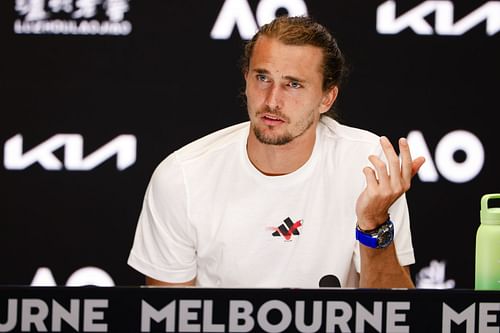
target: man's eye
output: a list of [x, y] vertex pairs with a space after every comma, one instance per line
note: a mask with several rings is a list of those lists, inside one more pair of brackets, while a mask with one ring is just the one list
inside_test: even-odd
[[293, 81], [288, 84], [291, 88], [297, 89], [302, 87], [303, 86], [299, 83], [295, 81]]
[[265, 75], [261, 74], [257, 74], [256, 77], [258, 81], [262, 81], [265, 82], [267, 81], [267, 77]]

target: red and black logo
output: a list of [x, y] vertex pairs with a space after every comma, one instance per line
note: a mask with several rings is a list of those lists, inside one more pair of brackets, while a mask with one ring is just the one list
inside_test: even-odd
[[302, 220], [296, 221], [295, 223], [289, 218], [291, 217], [287, 217], [284, 221], [284, 223], [277, 227], [273, 227], [274, 233], [273, 231], [272, 236], [278, 237], [282, 236], [285, 240], [291, 240], [292, 236], [293, 235], [297, 236], [300, 235], [298, 228], [302, 226]]

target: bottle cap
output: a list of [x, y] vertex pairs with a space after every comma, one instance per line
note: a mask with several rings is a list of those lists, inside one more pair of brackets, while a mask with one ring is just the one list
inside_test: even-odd
[[500, 192], [495, 194], [487, 194], [482, 196], [481, 201], [481, 209], [480, 213], [481, 223], [487, 224], [491, 224], [500, 225], [500, 207], [496, 207], [488, 208], [488, 201], [491, 199], [500, 199]]

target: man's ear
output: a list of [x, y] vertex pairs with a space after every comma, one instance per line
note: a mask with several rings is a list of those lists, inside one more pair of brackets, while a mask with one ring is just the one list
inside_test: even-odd
[[333, 87], [326, 91], [323, 96], [322, 100], [320, 104], [320, 112], [321, 114], [327, 112], [331, 107], [337, 98], [338, 94], [339, 91], [337, 86], [333, 86]]

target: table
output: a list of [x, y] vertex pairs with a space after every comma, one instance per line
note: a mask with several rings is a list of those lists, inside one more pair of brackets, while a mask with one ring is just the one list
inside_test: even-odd
[[332, 288], [310, 289], [221, 289], [197, 288], [123, 287], [29, 287], [5, 286], [0, 288], [0, 332], [230, 332], [404, 332], [427, 333], [448, 332], [487, 333], [500, 332], [500, 291], [397, 289], [348, 289]]

